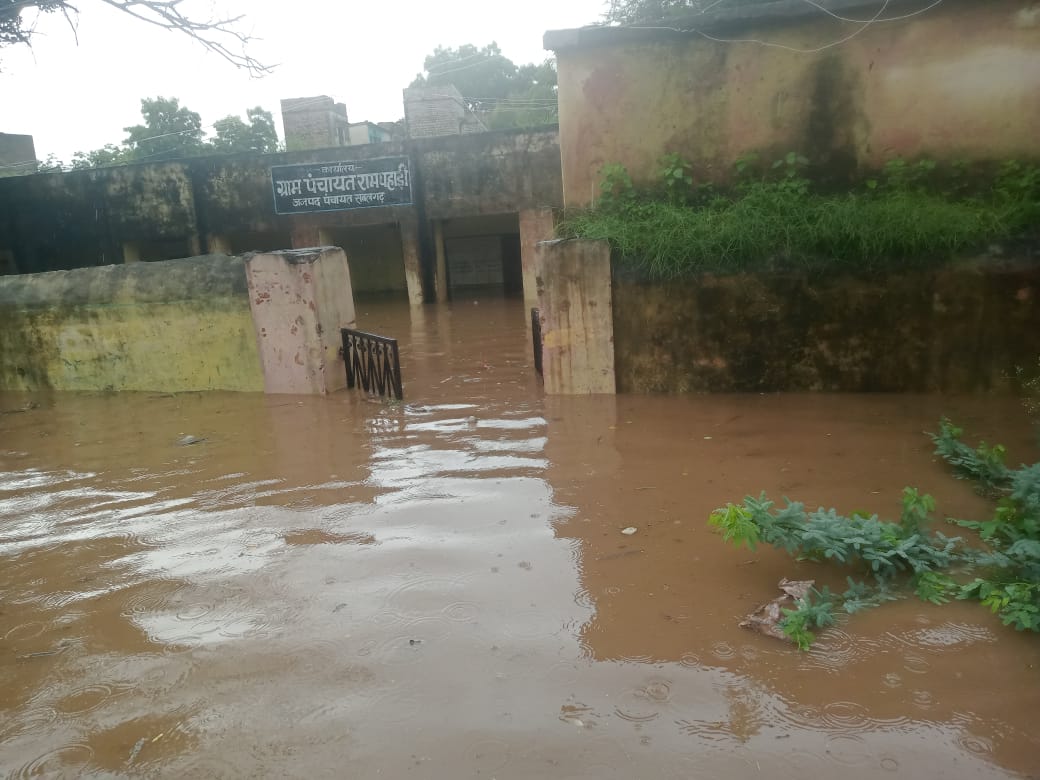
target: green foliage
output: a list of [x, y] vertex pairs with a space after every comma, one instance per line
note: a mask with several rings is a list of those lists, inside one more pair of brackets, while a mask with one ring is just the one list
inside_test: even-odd
[[694, 180], [691, 174], [692, 167], [689, 162], [676, 153], [672, 153], [663, 156], [659, 162], [659, 174], [666, 192], [673, 202], [683, 202], [691, 192]]
[[417, 74], [410, 87], [453, 86], [459, 90], [467, 106], [491, 129], [535, 126], [555, 123], [558, 117], [556, 91], [557, 87], [555, 60], [548, 59], [541, 63], [531, 63], [518, 66], [502, 54], [497, 44], [493, 42], [483, 47], [467, 44], [454, 48], [438, 46], [424, 61], [424, 73]]
[[205, 140], [200, 115], [180, 105], [179, 99], [160, 98], [141, 100], [143, 124], [126, 128], [127, 138], [122, 145], [108, 144], [96, 150], [75, 153], [69, 167], [74, 170], [103, 167], [139, 161], [158, 161], [205, 154], [258, 153], [270, 153], [278, 151], [279, 143], [272, 113], [259, 106], [247, 110], [247, 122], [234, 115], [229, 115], [214, 122], [215, 137], [211, 140]]
[[975, 450], [960, 441], [963, 431], [951, 423], [946, 417], [940, 421], [940, 429], [938, 434], [929, 434], [936, 446], [935, 454], [939, 455], [953, 467], [954, 474], [957, 478], [975, 480], [983, 492], [990, 494], [1007, 485], [1012, 475], [1004, 463], [1006, 453], [1005, 448], [999, 445], [989, 447], [982, 441]]
[[754, 550], [759, 540], [759, 526], [753, 521], [753, 517], [750, 511], [744, 507], [731, 504], [727, 504], [724, 508], [718, 509], [710, 515], [709, 522], [712, 526], [722, 531], [724, 541], [731, 542], [737, 546], [746, 545], [749, 549]]
[[1040, 170], [1035, 166], [1005, 165], [998, 174], [982, 178], [968, 192], [963, 164], [940, 171], [933, 161], [890, 161], [879, 179], [841, 193], [816, 191], [807, 175], [808, 159], [793, 151], [766, 165], [756, 153], [742, 156], [735, 164], [733, 187], [726, 193], [709, 186], [695, 187], [692, 166], [675, 153], [664, 156], [659, 166], [661, 188], [637, 191], [627, 170], [618, 163], [610, 163], [601, 170], [601, 182], [609, 183], [594, 209], [569, 213], [559, 228], [562, 236], [609, 240], [624, 268], [651, 280], [669, 280], [704, 273], [781, 270], [877, 272], [892, 268], [923, 268], [946, 262], [958, 253], [1032, 231], [1040, 220]]
[[600, 202], [607, 208], [619, 207], [630, 203], [635, 197], [634, 185], [625, 167], [616, 163], [604, 165], [600, 172]]
[[824, 588], [819, 591], [814, 590], [807, 596], [795, 602], [795, 609], [783, 609], [784, 618], [778, 623], [781, 630], [802, 650], [808, 650], [815, 638], [811, 629], [822, 629], [834, 624], [834, 600], [828, 589]]
[[[725, 541], [753, 548], [761, 540], [800, 559], [831, 562], [860, 571], [868, 578], [861, 582], [848, 577], [848, 589], [836, 597], [824, 589], [797, 603], [795, 610], [787, 610], [780, 627], [803, 650], [814, 641], [813, 630], [828, 626], [836, 609], [851, 614], [898, 597], [901, 591], [911, 591], [920, 599], [940, 606], [954, 599], [976, 599], [996, 613], [1004, 624], [1020, 630], [1040, 631], [1040, 463], [1011, 470], [1004, 463], [1004, 447], [980, 445], [975, 450], [961, 441], [962, 431], [944, 417], [938, 434], [931, 434], [939, 455], [953, 467], [956, 476], [975, 480], [984, 491], [1002, 493], [991, 518], [984, 521], [955, 520], [956, 525], [977, 532], [983, 547], [969, 546], [928, 528], [936, 507], [932, 497], [908, 486], [903, 492], [900, 522], [887, 522], [858, 511], [845, 518], [832, 509], [806, 513], [803, 504], [788, 501], [779, 511], [765, 496], [745, 498], [742, 505], [729, 504], [711, 514], [710, 524], [721, 531]], [[971, 571], [978, 573], [970, 582], [959, 579]]]
[[899, 523], [881, 521], [876, 514], [868, 517], [858, 514], [846, 518], [830, 508], [807, 512], [801, 503], [788, 501], [782, 509], [774, 511], [774, 503], [763, 495], [758, 498], [747, 497], [742, 506], [730, 504], [712, 514], [708, 522], [722, 530], [724, 539], [753, 547], [758, 539], [802, 560], [829, 561], [859, 568], [879, 584], [887, 584], [901, 575], [916, 575], [945, 568], [953, 561], [958, 540], [939, 533], [931, 534], [918, 528], [923, 512], [934, 505], [930, 496], [918, 496], [915, 490], [912, 499], [904, 498], [904, 520]]
[[201, 151], [203, 134], [200, 114], [180, 105], [178, 98], [155, 97], [141, 99], [141, 111], [144, 123], [124, 128], [127, 135], [124, 144], [134, 160], [147, 160], [154, 161], [172, 159], [194, 155]]
[[959, 592], [958, 584], [945, 573], [937, 571], [925, 571], [916, 576], [913, 580], [913, 585], [915, 593], [920, 599], [937, 605], [947, 603]]
[[127, 148], [111, 144], [107, 144], [101, 148], [87, 152], [76, 152], [72, 159], [70, 168], [75, 170], [89, 168], [105, 167], [130, 161], [131, 156]]
[[262, 154], [277, 152], [279, 143], [273, 117], [271, 113], [258, 106], [247, 110], [248, 123], [237, 116], [230, 115], [214, 122], [215, 137], [208, 147], [216, 152], [223, 153], [249, 152]]
[[1035, 581], [1019, 582], [1001, 582], [979, 578], [962, 588], [960, 598], [975, 598], [1000, 617], [1003, 624], [1019, 630], [1040, 631], [1040, 583]]
[[794, 152], [789, 152], [783, 157], [774, 161], [771, 167], [773, 171], [779, 173], [779, 179], [774, 185], [777, 191], [795, 196], [804, 197], [808, 195], [810, 183], [804, 174], [809, 162], [807, 158]]

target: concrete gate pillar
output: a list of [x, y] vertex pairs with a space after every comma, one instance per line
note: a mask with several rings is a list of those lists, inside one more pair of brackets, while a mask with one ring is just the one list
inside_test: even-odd
[[537, 294], [536, 243], [552, 239], [554, 235], [554, 219], [553, 210], [549, 208], [521, 210], [518, 215], [521, 247], [521, 260], [524, 302], [529, 307], [537, 305], [538, 292]]
[[340, 327], [355, 327], [355, 310], [347, 258], [343, 251], [335, 246], [254, 254], [246, 258], [245, 265], [250, 304], [267, 393], [328, 394], [346, 386], [345, 364], [341, 352]]
[[399, 222], [399, 228], [406, 283], [409, 301], [412, 305], [421, 305], [424, 301], [421, 265], [421, 246], [418, 222], [414, 219], [407, 219]]
[[448, 302], [449, 296], [446, 253], [443, 226], [443, 220], [436, 220], [434, 224], [435, 264], [435, 287], [436, 301], [439, 303]]
[[540, 313], [544, 388], [547, 394], [616, 394], [613, 328], [610, 248], [606, 241], [578, 240], [542, 241], [535, 246], [535, 269], [538, 279], [538, 306]]

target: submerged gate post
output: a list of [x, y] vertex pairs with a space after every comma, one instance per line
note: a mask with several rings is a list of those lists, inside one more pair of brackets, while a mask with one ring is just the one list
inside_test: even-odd
[[341, 328], [355, 328], [355, 310], [347, 258], [342, 249], [334, 246], [254, 254], [246, 258], [245, 265], [250, 304], [267, 393], [326, 394], [342, 388], [346, 385], [346, 371], [341, 348]]
[[536, 244], [536, 261], [542, 348], [542, 368], [545, 392], [551, 394], [616, 394], [610, 247], [606, 241], [580, 240], [552, 240]]
[[421, 261], [421, 244], [418, 221], [413, 217], [399, 221], [399, 230], [406, 283], [409, 301], [411, 305], [421, 305], [424, 301]]
[[522, 285], [525, 305], [529, 307], [536, 305], [538, 296], [537, 287], [537, 243], [553, 238], [555, 226], [553, 209], [549, 208], [523, 209], [518, 214], [521, 248]]

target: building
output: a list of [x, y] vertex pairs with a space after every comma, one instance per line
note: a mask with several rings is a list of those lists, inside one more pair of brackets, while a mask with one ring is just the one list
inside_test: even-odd
[[480, 120], [466, 105], [462, 95], [453, 85], [430, 87], [411, 87], [404, 90], [404, 102], [406, 131], [409, 138], [424, 138], [473, 133], [486, 132], [487, 128]]
[[38, 170], [33, 135], [0, 133], [0, 176], [12, 176], [34, 173]]
[[350, 145], [351, 128], [348, 118], [345, 104], [335, 102], [330, 96], [318, 96], [284, 99], [280, 101], [284, 135], [287, 151], [302, 151], [346, 146]]
[[661, 156], [674, 153], [689, 161], [698, 180], [726, 180], [736, 160], [752, 151], [775, 160], [794, 150], [807, 156], [821, 176], [839, 181], [879, 167], [894, 157], [1001, 161], [1040, 158], [1040, 13], [1032, 0], [990, 0], [986, 2], [905, 0], [885, 8], [863, 0], [823, 0], [819, 2], [713, 3], [710, 11], [658, 25], [635, 27], [590, 27], [546, 32], [543, 45], [556, 53], [564, 196], [567, 206], [586, 206], [596, 198], [600, 168], [609, 163], [623, 164], [637, 185], [658, 181]]

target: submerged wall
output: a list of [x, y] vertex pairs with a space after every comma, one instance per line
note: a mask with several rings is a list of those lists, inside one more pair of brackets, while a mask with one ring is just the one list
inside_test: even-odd
[[807, 2], [774, 2], [762, 5], [712, 4], [713, 11], [665, 26], [634, 28], [600, 27], [548, 32], [544, 43], [557, 54], [564, 195], [567, 205], [587, 205], [598, 195], [598, 171], [607, 163], [623, 163], [637, 182], [657, 181], [661, 155], [675, 151], [693, 163], [698, 178], [727, 178], [737, 157], [756, 150], [774, 158], [796, 149], [839, 176], [899, 156], [911, 157], [1003, 159], [1040, 156], [1040, 7], [1030, 0], [946, 0], [940, 4], [917, 0], [892, 1], [890, 7], [851, 0], [822, 0], [846, 19], [882, 19], [871, 24], [842, 21]]
[[242, 258], [211, 255], [187, 259], [0, 277], [0, 390], [128, 390], [172, 392], [196, 390], [262, 391], [264, 387]]
[[619, 392], [717, 392], [828, 391], [975, 392], [1007, 388], [1015, 367], [1036, 367], [1040, 349], [1040, 265], [1014, 267], [989, 265], [894, 275], [872, 280], [843, 276], [810, 279], [797, 275], [744, 274], [729, 276], [704, 276], [691, 281], [653, 285], [616, 276], [613, 285], [616, 373]]

